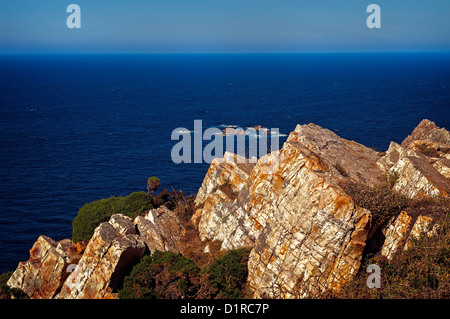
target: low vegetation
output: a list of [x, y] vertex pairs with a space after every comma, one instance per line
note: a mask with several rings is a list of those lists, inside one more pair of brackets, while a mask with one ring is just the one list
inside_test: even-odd
[[[387, 261], [382, 255], [376, 255], [367, 259], [362, 266], [360, 272], [353, 281], [349, 282], [334, 298], [357, 299], [446, 299], [450, 298], [450, 215], [439, 218], [436, 222], [439, 226], [436, 234], [430, 237], [424, 236], [419, 240], [414, 242], [412, 247], [407, 250], [397, 254], [392, 261]], [[380, 267], [381, 273], [381, 287], [369, 289], [366, 283], [368, 275], [365, 271], [369, 264], [376, 264]]]
[[372, 224], [377, 226], [383, 224], [392, 217], [397, 215], [411, 204], [411, 200], [404, 196], [399, 194], [392, 190], [392, 188], [395, 183], [397, 177], [394, 175], [388, 175], [384, 184], [381, 184], [375, 187], [370, 187], [364, 184], [358, 183], [346, 183], [342, 185], [345, 192], [352, 197], [356, 205], [368, 209], [372, 214]]
[[245, 297], [246, 293], [246, 285], [248, 274], [248, 261], [250, 250], [248, 249], [240, 249], [236, 250], [232, 250], [228, 252], [222, 257], [216, 260], [206, 271], [209, 275], [208, 279], [211, 285], [218, 290], [217, 298], [237, 299], [241, 299]]
[[11, 270], [10, 272], [6, 272], [0, 275], [0, 299], [12, 299], [10, 298], [19, 299], [29, 299], [29, 298], [21, 289], [15, 288], [11, 288], [7, 286], [7, 282], [13, 273]]
[[89, 203], [80, 208], [78, 214], [74, 219], [72, 223], [73, 228], [72, 235], [72, 241], [77, 242], [85, 240], [89, 240], [92, 236], [95, 228], [103, 222], [107, 222], [113, 214], [122, 214], [133, 218], [145, 212], [154, 207], [154, 197], [144, 192], [136, 192], [126, 196], [112, 197], [105, 199], [103, 199]]
[[122, 299], [180, 299], [209, 297], [210, 291], [206, 286], [205, 275], [200, 273], [200, 268], [191, 260], [173, 252], [161, 252], [157, 251], [149, 256], [144, 256], [138, 264], [134, 266], [129, 276], [125, 278], [123, 287], [119, 292], [118, 296]]
[[[363, 257], [363, 263], [356, 278], [345, 286], [339, 294], [331, 296], [335, 298], [358, 299], [377, 298], [388, 299], [408, 298], [425, 299], [450, 298], [450, 200], [443, 198], [427, 198], [412, 200], [400, 195], [391, 189], [394, 184], [397, 176], [391, 175], [386, 178], [386, 184], [373, 188], [361, 184], [349, 183], [343, 186], [344, 190], [352, 197], [357, 205], [372, 211], [373, 218], [365, 253]], [[414, 220], [420, 215], [431, 216], [437, 225], [437, 233], [431, 237], [423, 236], [419, 241], [415, 241], [412, 247], [405, 251], [399, 252], [393, 260], [389, 261], [378, 253], [385, 238], [380, 229], [393, 217], [397, 215], [402, 211], [406, 211]], [[366, 282], [368, 275], [365, 271], [370, 264], [377, 264], [381, 269], [381, 288], [368, 289]]]
[[122, 299], [200, 299], [223, 298], [244, 298], [247, 276], [248, 250], [233, 250], [228, 252], [205, 269], [201, 269], [190, 259], [178, 254], [168, 251], [164, 252], [156, 251], [152, 255], [143, 257], [124, 280], [123, 288], [119, 290], [118, 296]]
[[168, 200], [163, 204], [176, 213], [185, 229], [181, 254], [170, 252], [154, 252], [151, 256], [146, 256], [134, 267], [129, 275], [125, 277], [123, 287], [119, 292], [119, 298], [127, 299], [180, 298], [210, 299], [215, 298], [244, 298], [247, 292], [246, 285], [248, 273], [247, 266], [250, 250], [244, 249], [225, 251], [220, 251], [221, 242], [217, 241], [207, 242], [201, 241], [197, 229], [193, 224], [191, 219], [196, 209], [194, 196], [185, 196], [183, 192], [176, 192], [172, 191]]
[[[355, 279], [349, 282], [337, 293], [332, 294], [326, 293], [321, 298], [351, 298], [355, 299], [378, 298], [450, 298], [450, 200], [440, 198], [412, 200], [396, 193], [393, 188], [398, 176], [388, 175], [384, 184], [374, 187], [356, 183], [347, 183], [340, 186], [352, 197], [356, 205], [370, 210], [372, 214], [371, 226], [360, 270]], [[237, 299], [251, 296], [247, 286], [249, 249], [220, 251], [221, 241], [201, 241], [197, 228], [193, 223], [192, 218], [197, 208], [195, 204], [195, 196], [187, 196], [182, 192], [169, 192], [165, 190], [156, 195], [154, 194], [160, 183], [159, 179], [151, 177], [147, 182], [147, 192], [137, 192], [124, 197], [112, 197], [87, 204], [82, 207], [73, 222], [73, 241], [77, 242], [91, 237], [95, 228], [102, 222], [108, 221], [112, 214], [120, 213], [133, 218], [138, 215], [146, 213], [150, 209], [163, 205], [174, 211], [183, 225], [185, 232], [180, 253], [157, 251], [150, 255], [145, 256], [136, 264], [125, 278], [118, 292], [119, 299], [153, 299], [157, 298], [172, 299], [197, 299], [226, 298]], [[379, 254], [384, 237], [381, 231], [386, 224], [403, 210], [415, 219], [419, 215], [431, 216], [438, 226], [434, 236], [424, 236], [407, 250], [398, 253], [391, 262]], [[381, 288], [368, 289], [366, 282], [368, 275], [365, 270], [369, 264], [377, 264], [381, 269]], [[21, 291], [8, 288], [5, 284], [13, 272], [0, 275], [0, 298], [19, 298], [28, 297]]]

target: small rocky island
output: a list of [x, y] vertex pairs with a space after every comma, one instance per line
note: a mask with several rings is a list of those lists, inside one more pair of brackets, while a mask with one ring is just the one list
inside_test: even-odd
[[[278, 152], [264, 156], [257, 163], [213, 160], [196, 196], [191, 200], [191, 214], [180, 215], [176, 205], [161, 205], [133, 218], [120, 214], [112, 214], [109, 220], [96, 225], [91, 238], [75, 242], [67, 238], [57, 242], [42, 234], [30, 250], [30, 259], [20, 263], [7, 282], [9, 289], [20, 289], [32, 299], [68, 299], [115, 298], [131, 268], [146, 256], [166, 251], [192, 258], [194, 249], [200, 254], [213, 255], [244, 248], [250, 251], [246, 260], [246, 298], [320, 298], [345, 293], [353, 283], [363, 282], [367, 276], [364, 265], [372, 257], [387, 263], [394, 262], [424, 240], [447, 240], [444, 248], [436, 246], [436, 264], [447, 272], [442, 276], [434, 275], [431, 297], [449, 298], [449, 269], [448, 230], [450, 182], [450, 132], [424, 119], [401, 144], [391, 142], [388, 151], [382, 152], [342, 138], [331, 131], [314, 124], [298, 125]], [[277, 160], [277, 170], [269, 175], [265, 167]], [[226, 152], [225, 157], [238, 156]]]

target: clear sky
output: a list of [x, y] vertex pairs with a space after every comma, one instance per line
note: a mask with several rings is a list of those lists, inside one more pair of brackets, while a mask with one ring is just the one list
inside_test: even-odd
[[[0, 0], [0, 53], [196, 53], [311, 52], [440, 51], [450, 51], [450, 0], [228, 0]], [[368, 29], [366, 23], [367, 16], [366, 8], [371, 2], [381, 6], [381, 29]], [[71, 2], [81, 6], [81, 29], [69, 29], [65, 23], [69, 14], [66, 9]]]

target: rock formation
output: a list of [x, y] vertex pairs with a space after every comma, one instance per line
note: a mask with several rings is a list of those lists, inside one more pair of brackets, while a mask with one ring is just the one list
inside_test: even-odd
[[[317, 297], [329, 291], [337, 291], [357, 274], [359, 270], [372, 220], [372, 212], [357, 206], [352, 198], [341, 188], [342, 183], [354, 182], [372, 187], [385, 183], [388, 176], [393, 190], [413, 199], [434, 196], [448, 197], [450, 193], [450, 132], [425, 119], [400, 145], [392, 141], [387, 152], [381, 153], [356, 142], [343, 139], [334, 133], [315, 124], [297, 126], [280, 150], [271, 153], [254, 162], [240, 156], [226, 152], [223, 158], [212, 162], [195, 199], [197, 209], [192, 219], [202, 241], [220, 241], [223, 250], [247, 247], [251, 249], [248, 265], [248, 283], [254, 298], [270, 297], [277, 298]], [[12, 288], [20, 288], [32, 298], [111, 298], [126, 272], [146, 253], [169, 250], [177, 253], [183, 251], [183, 240], [186, 230], [174, 212], [162, 206], [132, 220], [124, 215], [113, 215], [109, 221], [99, 225], [88, 243], [74, 243], [68, 239], [56, 242], [45, 236], [40, 236], [30, 251], [30, 260], [20, 263], [7, 284]], [[403, 212], [392, 218], [383, 230], [384, 240], [380, 253], [390, 260], [424, 234], [431, 236], [435, 230], [432, 219], [426, 215], [412, 216]]]
[[249, 235], [250, 228], [247, 209], [245, 206], [249, 187], [248, 183], [250, 174], [255, 164], [249, 163], [249, 161], [237, 155], [226, 152], [223, 159], [214, 159], [197, 194], [195, 202], [199, 208], [193, 217], [194, 224], [198, 225], [199, 234], [202, 240], [218, 240], [222, 241], [222, 249], [232, 249], [247, 246], [253, 246], [255, 237]]
[[433, 226], [433, 217], [419, 215], [414, 222], [412, 217], [403, 211], [397, 216], [393, 218], [385, 229], [384, 228], [385, 240], [381, 250], [381, 255], [385, 256], [388, 260], [392, 260], [395, 256], [395, 255], [403, 250], [407, 250], [412, 246], [414, 241], [420, 240], [423, 235], [432, 236], [436, 231], [436, 225]]
[[105, 222], [101, 224], [96, 228], [82, 257], [74, 270], [69, 276], [63, 285], [60, 292], [56, 297], [62, 299], [101, 299], [108, 295], [119, 283], [125, 270], [131, 265], [139, 260], [143, 255], [145, 251], [145, 245], [143, 241], [139, 236], [135, 234], [135, 228], [131, 218], [121, 215], [113, 215], [109, 222]]
[[392, 141], [386, 153], [377, 163], [378, 167], [388, 174], [393, 174], [396, 178], [394, 190], [411, 198], [420, 198], [434, 196], [448, 197], [450, 193], [450, 181], [447, 174], [450, 170], [450, 133], [446, 130], [442, 128], [438, 128], [434, 123], [428, 120], [423, 120], [416, 128], [411, 135], [406, 138], [400, 145]]
[[[254, 297], [266, 297], [288, 298], [308, 295], [313, 296], [327, 289], [337, 289], [350, 278], [359, 268], [370, 219], [370, 212], [355, 206], [352, 200], [339, 186], [340, 180], [353, 179], [362, 182], [377, 183], [382, 171], [374, 164], [381, 157], [374, 151], [357, 143], [344, 140], [333, 133], [313, 124], [297, 127], [279, 152], [265, 156], [278, 161], [276, 171], [265, 170], [266, 166], [274, 164], [267, 158], [261, 158], [253, 169], [226, 163], [225, 159], [212, 164], [197, 196], [197, 202], [200, 207], [195, 216], [202, 239], [223, 240], [222, 249], [254, 246], [249, 259], [249, 285], [254, 291]], [[355, 159], [360, 159], [364, 164], [354, 165]], [[340, 166], [347, 168], [348, 172], [340, 171]], [[223, 193], [222, 189], [230, 190]]]
[[[439, 143], [439, 158], [432, 158], [416, 151], [413, 147], [404, 147], [393, 142], [385, 155], [355, 142], [343, 139], [332, 132], [313, 124], [297, 126], [279, 152], [266, 155], [272, 160], [262, 157], [253, 168], [227, 163], [225, 158], [212, 163], [197, 196], [196, 202], [199, 206], [194, 218], [203, 240], [222, 240], [222, 249], [253, 247], [250, 256], [248, 282], [256, 297], [290, 298], [294, 297], [317, 296], [327, 290], [337, 290], [358, 272], [370, 224], [371, 216], [370, 212], [355, 205], [352, 199], [340, 187], [341, 183], [350, 181], [372, 186], [384, 183], [388, 174], [396, 175], [392, 188], [411, 198], [437, 195], [448, 196], [448, 179], [435, 168], [437, 162], [444, 166], [448, 151], [443, 145], [448, 142], [446, 130], [437, 128], [432, 122], [424, 121], [410, 138], [429, 138]], [[405, 245], [410, 228], [407, 222], [410, 218], [402, 214], [385, 230], [387, 239], [382, 251], [391, 258], [401, 245]], [[277, 161], [276, 170], [267, 174], [265, 168], [273, 159]], [[426, 130], [430, 128], [433, 132], [427, 135]]]
[[30, 250], [30, 259], [25, 262], [20, 262], [17, 268], [6, 284], [12, 288], [19, 288], [32, 298], [37, 299], [49, 299], [54, 297], [61, 287], [69, 274], [70, 266], [77, 263], [81, 258], [81, 254], [84, 249], [83, 243], [75, 245], [71, 240], [67, 239], [57, 242], [46, 236], [40, 236]]
[[94, 299], [115, 298], [113, 291], [123, 281], [123, 276], [144, 254], [146, 250], [152, 251], [156, 249], [178, 251], [177, 247], [181, 229], [178, 221], [170, 211], [165, 208], [150, 211], [145, 217], [137, 216], [134, 222], [130, 217], [119, 214], [112, 215], [110, 220], [101, 224], [96, 228], [92, 237], [87, 244], [83, 242], [75, 244], [68, 238], [57, 243], [45, 236], [40, 236], [30, 251], [30, 259], [25, 262], [21, 262], [7, 283], [12, 288], [19, 288], [32, 298], [48, 299], [52, 298], [65, 299]]
[[134, 223], [141, 238], [145, 243], [149, 250], [153, 252], [157, 250], [162, 251], [171, 251], [176, 253], [180, 252], [182, 236], [184, 235], [185, 230], [175, 213], [163, 206], [156, 209], [151, 210], [144, 216], [137, 216], [134, 221]]

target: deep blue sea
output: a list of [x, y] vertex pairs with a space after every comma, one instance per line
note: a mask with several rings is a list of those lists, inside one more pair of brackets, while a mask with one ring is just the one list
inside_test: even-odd
[[146, 190], [147, 176], [159, 176], [162, 181], [161, 188], [183, 190], [188, 194], [198, 191], [209, 164], [174, 164], [171, 160], [171, 149], [177, 142], [170, 139], [174, 128], [184, 127], [192, 131], [195, 120], [202, 119], [204, 128], [228, 124], [243, 127], [261, 125], [288, 134], [299, 124], [315, 123], [332, 130], [341, 136], [385, 151], [391, 140], [401, 142], [424, 117], [443, 127], [450, 128], [450, 54], [427, 53], [391, 54], [368, 54], [176, 55], [0, 55], [0, 273], [16, 268], [18, 261], [28, 260], [30, 248], [40, 234], [44, 234], [56, 240], [71, 237], [71, 223], [81, 205], [94, 200]]

